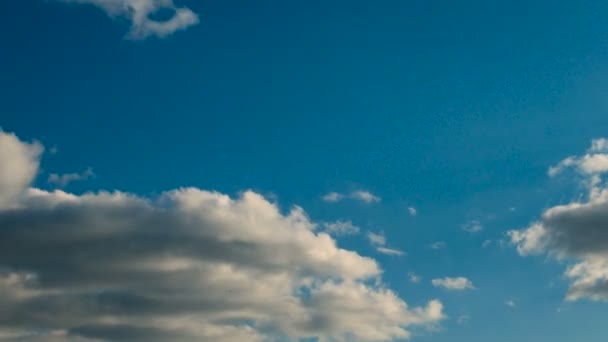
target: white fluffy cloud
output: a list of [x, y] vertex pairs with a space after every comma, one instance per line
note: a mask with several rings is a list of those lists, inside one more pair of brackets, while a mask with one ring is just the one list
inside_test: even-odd
[[586, 298], [597, 300], [608, 300], [608, 191], [604, 179], [608, 168], [605, 163], [608, 158], [608, 144], [606, 139], [593, 140], [591, 146], [583, 156], [570, 156], [548, 171], [552, 177], [571, 168], [581, 175], [588, 191], [585, 198], [567, 204], [555, 206], [546, 210], [539, 221], [522, 230], [509, 231], [509, 236], [521, 255], [534, 254], [545, 254], [560, 260], [574, 261], [565, 274], [572, 282], [566, 298], [571, 301]]
[[[94, 5], [107, 13], [110, 17], [126, 19], [130, 22], [131, 27], [127, 37], [131, 39], [143, 39], [153, 36], [164, 38], [178, 31], [186, 29], [199, 23], [198, 15], [186, 7], [179, 7], [175, 5], [173, 0], [57, 0], [62, 2]], [[159, 11], [166, 11], [170, 12], [170, 17], [165, 20], [157, 20], [151, 17]]]
[[432, 279], [432, 285], [436, 287], [441, 288], [452, 291], [461, 291], [466, 290], [475, 289], [473, 283], [468, 279], [464, 277], [455, 277], [453, 278], [449, 277], [444, 278], [440, 278]]
[[354, 199], [361, 201], [365, 203], [376, 203], [381, 201], [381, 198], [375, 195], [368, 191], [359, 190], [352, 193], [351, 196]]
[[0, 209], [13, 205], [22, 192], [31, 182], [38, 172], [39, 164], [39, 158], [43, 151], [43, 146], [36, 142], [28, 143], [20, 141], [16, 135], [0, 131]]
[[374, 260], [339, 247], [328, 234], [314, 231], [316, 226], [298, 206], [285, 213], [257, 193], [246, 191], [236, 198], [190, 187], [168, 191], [155, 198], [146, 198], [123, 192], [103, 192], [78, 195], [57, 190], [51, 192], [30, 187], [37, 171], [42, 146], [22, 142], [13, 135], [0, 132], [0, 197], [5, 202], [0, 210], [0, 335], [7, 340], [50, 341], [259, 341], [315, 337], [325, 340], [386, 341], [410, 337], [408, 327], [434, 325], [444, 317], [441, 302], [433, 300], [423, 307], [411, 308], [392, 291], [382, 284], [380, 267]]

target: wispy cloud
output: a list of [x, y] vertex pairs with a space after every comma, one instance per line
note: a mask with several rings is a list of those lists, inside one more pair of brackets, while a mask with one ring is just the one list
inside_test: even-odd
[[383, 254], [397, 256], [401, 256], [406, 253], [402, 251], [397, 249], [387, 247], [386, 239], [384, 233], [378, 233], [368, 232], [367, 237], [371, 244], [376, 250], [378, 252]]
[[410, 216], [416, 216], [417, 214], [417, 209], [414, 207], [408, 207], [408, 212]]
[[483, 226], [479, 220], [472, 220], [462, 225], [461, 229], [469, 233], [477, 233], [483, 230]]
[[464, 325], [468, 324], [470, 320], [470, 316], [468, 315], [460, 315], [457, 319], [457, 324], [460, 325]]
[[66, 187], [70, 183], [76, 181], [80, 181], [89, 179], [95, 176], [93, 170], [89, 166], [84, 172], [80, 173], [76, 173], [58, 174], [54, 173], [50, 174], [47, 180], [48, 183], [57, 185], [60, 187]]
[[[125, 19], [132, 24], [126, 38], [139, 40], [154, 36], [161, 38], [167, 37], [178, 31], [186, 29], [199, 23], [198, 15], [186, 7], [177, 7], [172, 0], [57, 0], [68, 3], [86, 4], [95, 6], [103, 10], [109, 17]], [[170, 17], [166, 19], [160, 20], [153, 19], [153, 16], [161, 11], [170, 12]]]
[[408, 279], [410, 283], [412, 283], [416, 284], [421, 282], [422, 278], [422, 277], [414, 272], [409, 272], [408, 275]]
[[334, 222], [329, 222], [323, 223], [326, 232], [332, 235], [339, 236], [350, 235], [354, 235], [360, 233], [360, 228], [352, 223], [351, 221], [343, 221], [339, 220]]
[[381, 198], [375, 195], [368, 191], [362, 190], [352, 191], [350, 194], [345, 194], [337, 192], [330, 192], [326, 194], [321, 197], [323, 201], [330, 203], [334, 203], [342, 201], [344, 199], [348, 198], [362, 202], [368, 204], [380, 202]]
[[344, 195], [341, 194], [337, 192], [330, 192], [322, 196], [323, 201], [327, 202], [332, 203], [338, 202], [344, 198]]
[[434, 242], [429, 245], [430, 248], [436, 250], [444, 249], [447, 245], [444, 241], [436, 241], [438, 242]]
[[441, 288], [452, 291], [459, 291], [475, 289], [473, 283], [468, 279], [464, 277], [447, 277], [441, 278], [432, 279], [432, 285], [436, 287]]

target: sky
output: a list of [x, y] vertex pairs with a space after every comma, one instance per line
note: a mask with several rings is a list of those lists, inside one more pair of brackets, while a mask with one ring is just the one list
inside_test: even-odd
[[359, 0], [301, 1], [281, 0], [24, 0], [3, 2], [0, 42], [0, 341], [434, 341], [504, 341], [599, 342], [608, 339], [608, 184], [608, 10], [608, 3], [597, 1]]

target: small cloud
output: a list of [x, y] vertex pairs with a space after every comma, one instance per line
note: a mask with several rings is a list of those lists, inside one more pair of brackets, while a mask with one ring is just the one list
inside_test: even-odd
[[351, 194], [351, 198], [361, 201], [368, 204], [372, 203], [376, 203], [381, 201], [381, 198], [367, 191], [359, 190], [360, 191], [356, 191]]
[[89, 179], [95, 176], [93, 169], [89, 167], [82, 173], [72, 173], [64, 174], [60, 175], [55, 173], [50, 174], [47, 180], [48, 183], [57, 185], [60, 187], [65, 187], [70, 183], [76, 181], [80, 181]]
[[322, 198], [323, 201], [331, 203], [335, 203], [338, 202], [344, 198], [344, 195], [341, 194], [337, 192], [330, 192], [325, 195]]
[[438, 241], [429, 245], [430, 248], [436, 250], [443, 249], [448, 245], [443, 241]]
[[49, 153], [53, 155], [57, 154], [58, 152], [58, 148], [57, 146], [53, 146], [49, 149]]
[[332, 235], [336, 236], [355, 235], [360, 232], [360, 228], [352, 223], [351, 221], [341, 221], [340, 220], [333, 222], [329, 222], [323, 223], [326, 232]]
[[422, 278], [421, 276], [413, 272], [409, 272], [408, 275], [408, 279], [410, 283], [412, 283], [416, 284], [421, 282]]
[[440, 278], [432, 279], [432, 285], [436, 287], [445, 289], [451, 291], [456, 291], [471, 290], [475, 288], [472, 282], [468, 279], [464, 277], [453, 277], [455, 278], [448, 277]]
[[408, 212], [410, 215], [411, 216], [415, 216], [417, 215], [417, 211], [416, 208], [412, 207], [408, 207]]
[[517, 306], [514, 300], [510, 299], [508, 300], [506, 300], [505, 303], [506, 306], [514, 308], [517, 307]]
[[457, 319], [457, 324], [460, 325], [467, 325], [470, 320], [470, 316], [468, 315], [460, 315]]
[[401, 256], [405, 254], [403, 251], [396, 249], [390, 248], [386, 246], [386, 239], [383, 233], [378, 233], [368, 232], [367, 237], [371, 244], [376, 250], [378, 252], [383, 254], [397, 256]]
[[462, 230], [463, 230], [470, 233], [477, 233], [484, 229], [482, 225], [481, 225], [480, 221], [476, 220], [473, 220], [468, 222], [462, 226]]
[[490, 247], [492, 243], [492, 240], [488, 240], [490, 239], [483, 241], [481, 245], [481, 247], [485, 249], [486, 248]]
[[[95, 6], [105, 12], [109, 17], [122, 20], [125, 20], [131, 24], [130, 30], [126, 37], [127, 39], [140, 40], [153, 36], [160, 38], [164, 38], [173, 34], [180, 30], [184, 30], [199, 23], [199, 19], [198, 15], [188, 8], [175, 6], [172, 0], [166, 0], [162, 1], [156, 0], [62, 0], [63, 2], [70, 3], [87, 4]], [[154, 15], [164, 11], [171, 13], [170, 17], [162, 20], [154, 18]]]
[[367, 237], [371, 244], [375, 246], [384, 246], [386, 243], [386, 241], [385, 237], [383, 233], [378, 233], [368, 232]]
[[511, 207], [508, 209], [510, 212], [514, 212], [517, 211], [517, 208], [515, 207]]
[[384, 247], [377, 247], [376, 250], [380, 253], [388, 255], [399, 256], [401, 256], [405, 254], [403, 251], [395, 249]]

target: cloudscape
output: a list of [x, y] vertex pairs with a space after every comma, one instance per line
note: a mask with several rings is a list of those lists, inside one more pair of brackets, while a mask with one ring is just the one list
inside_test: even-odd
[[30, 0], [5, 2], [1, 22], [0, 91], [0, 342], [195, 342], [390, 342], [394, 341], [447, 342], [575, 341], [604, 342], [608, 337], [608, 97], [608, 4], [596, 1], [562, 2], [539, 0], [520, 2], [454, 1], [124, 0]]

